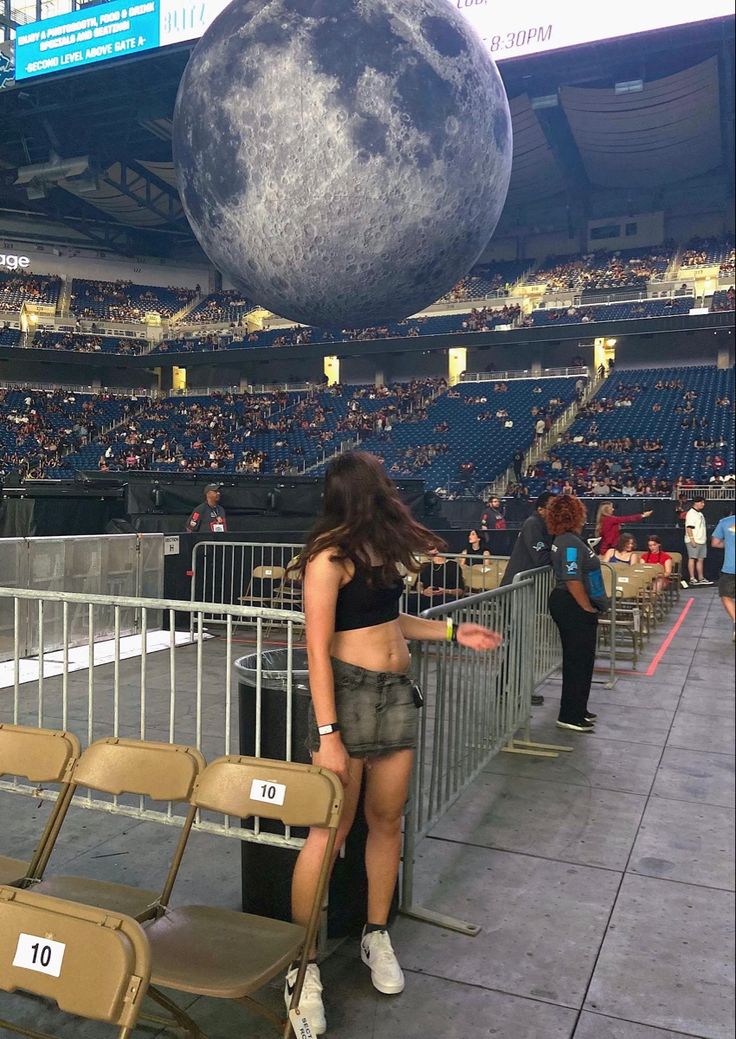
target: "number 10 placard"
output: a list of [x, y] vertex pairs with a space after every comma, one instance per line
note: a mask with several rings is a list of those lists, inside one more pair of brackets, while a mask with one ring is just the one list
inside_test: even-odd
[[265, 780], [259, 779], [253, 779], [250, 792], [250, 799], [256, 801], [281, 806], [284, 804], [286, 793], [286, 785]]
[[66, 947], [65, 944], [48, 938], [24, 933], [20, 933], [13, 962], [13, 966], [53, 976], [59, 978]]

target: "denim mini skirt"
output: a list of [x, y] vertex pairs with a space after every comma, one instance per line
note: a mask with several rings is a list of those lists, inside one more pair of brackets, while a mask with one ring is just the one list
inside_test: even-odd
[[[407, 673], [376, 672], [332, 658], [337, 722], [340, 726], [343, 743], [350, 757], [375, 757], [401, 749], [412, 749], [416, 747], [419, 712], [415, 702], [412, 680]], [[307, 749], [314, 753], [320, 749], [320, 738], [317, 728], [313, 706], [310, 701]]]

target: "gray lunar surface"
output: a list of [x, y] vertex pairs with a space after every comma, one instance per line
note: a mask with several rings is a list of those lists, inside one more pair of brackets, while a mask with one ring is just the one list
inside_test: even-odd
[[363, 326], [406, 317], [439, 298], [474, 264], [492, 235], [504, 205], [511, 171], [512, 139], [508, 102], [497, 68], [475, 32], [448, 0], [235, 0], [216, 19], [195, 48], [181, 82], [174, 115], [174, 157], [182, 200], [194, 233], [208, 256], [252, 301], [294, 321], [323, 326]]

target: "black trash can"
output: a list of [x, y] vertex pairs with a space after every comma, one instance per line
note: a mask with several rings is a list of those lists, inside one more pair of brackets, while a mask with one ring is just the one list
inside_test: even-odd
[[[328, 914], [328, 938], [359, 936], [366, 919], [367, 887], [364, 860], [367, 831], [361, 794], [355, 821], [342, 854], [337, 859], [329, 889]], [[290, 920], [291, 877], [297, 853], [291, 849], [244, 841], [242, 845], [242, 906], [244, 912]], [[285, 758], [287, 703], [287, 650], [274, 650], [261, 654], [261, 739], [260, 756], [280, 760]], [[292, 653], [292, 694], [293, 698], [291, 760], [309, 764], [310, 756], [306, 746], [310, 697], [306, 650], [294, 649]], [[247, 755], [255, 754], [257, 653], [236, 660], [234, 664], [238, 679], [240, 753]], [[262, 820], [261, 831], [282, 832], [280, 824]], [[305, 836], [307, 831], [291, 830], [294, 835]]]

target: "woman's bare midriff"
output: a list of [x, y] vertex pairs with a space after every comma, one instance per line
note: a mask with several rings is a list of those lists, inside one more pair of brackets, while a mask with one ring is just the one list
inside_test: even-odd
[[398, 620], [393, 620], [379, 625], [346, 631], [335, 632], [330, 647], [330, 655], [344, 662], [370, 670], [380, 672], [405, 673], [408, 669], [410, 661], [410, 654]]

